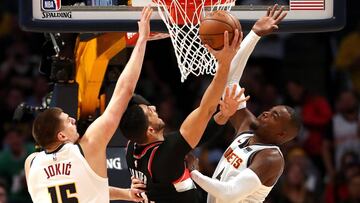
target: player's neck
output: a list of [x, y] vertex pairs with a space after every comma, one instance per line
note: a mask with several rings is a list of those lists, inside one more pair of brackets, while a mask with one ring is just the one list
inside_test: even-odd
[[148, 136], [148, 140], [147, 144], [154, 143], [152, 142], [164, 141], [164, 134], [163, 136], [164, 131], [162, 130], [160, 130], [160, 131], [152, 133], [149, 135]]
[[255, 134], [253, 135], [255, 136], [250, 137], [249, 140], [249, 145], [258, 144], [267, 144], [267, 143], [266, 141], [262, 139], [258, 136]]
[[58, 142], [56, 143], [54, 143], [54, 144], [50, 146], [45, 149], [46, 152], [49, 153], [56, 151], [61, 145], [65, 144], [66, 143]]

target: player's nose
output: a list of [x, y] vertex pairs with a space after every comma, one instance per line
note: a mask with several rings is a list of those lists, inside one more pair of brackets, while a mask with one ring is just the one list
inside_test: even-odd
[[152, 105], [151, 107], [150, 105], [151, 110], [155, 112], [156, 112], [156, 107]]
[[71, 118], [71, 122], [74, 126], [76, 123], [76, 119], [75, 119], [71, 117], [70, 120]]

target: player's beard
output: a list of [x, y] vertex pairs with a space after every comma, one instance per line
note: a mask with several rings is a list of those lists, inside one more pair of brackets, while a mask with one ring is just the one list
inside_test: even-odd
[[156, 130], [158, 132], [164, 130], [165, 126], [165, 125], [164, 121], [160, 119], [158, 123], [153, 126], [154, 130]]

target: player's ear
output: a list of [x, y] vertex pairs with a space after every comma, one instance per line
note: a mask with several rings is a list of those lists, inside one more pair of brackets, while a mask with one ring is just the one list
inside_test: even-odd
[[155, 133], [155, 129], [153, 127], [149, 126], [147, 130], [147, 133], [153, 135]]
[[61, 141], [66, 141], [67, 138], [65, 134], [61, 131], [57, 134], [57, 137], [60, 142]]

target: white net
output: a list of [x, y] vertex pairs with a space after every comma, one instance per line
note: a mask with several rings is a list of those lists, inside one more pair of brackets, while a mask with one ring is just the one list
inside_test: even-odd
[[181, 81], [184, 82], [190, 73], [191, 73], [197, 76], [204, 74], [209, 74], [214, 75], [216, 71], [216, 60], [207, 50], [202, 44], [199, 37], [199, 25], [201, 17], [205, 15], [205, 10], [211, 11], [216, 10], [225, 10], [230, 11], [236, 0], [153, 0], [157, 5], [159, 14], [166, 25], [169, 32], [181, 74]]

